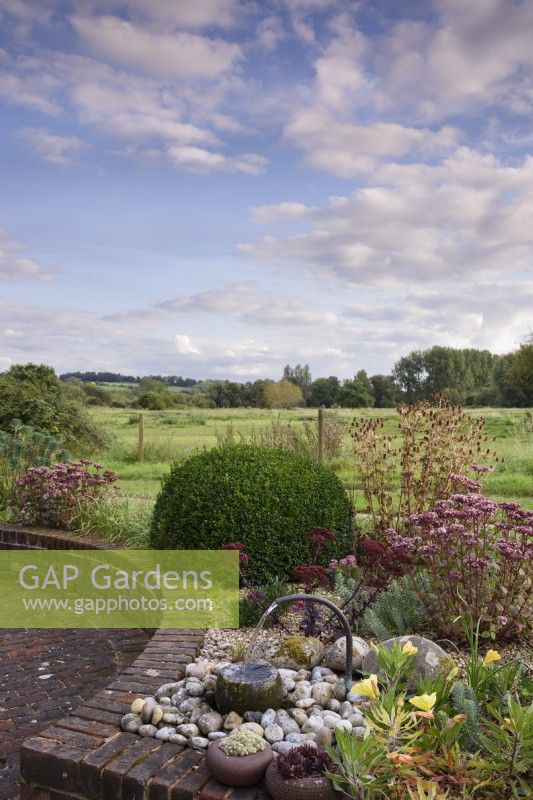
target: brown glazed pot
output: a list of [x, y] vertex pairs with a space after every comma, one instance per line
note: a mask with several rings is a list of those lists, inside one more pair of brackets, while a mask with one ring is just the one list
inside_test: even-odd
[[268, 767], [265, 778], [266, 789], [274, 800], [339, 800], [341, 793], [336, 791], [329, 780], [322, 775], [313, 775], [308, 777], [287, 779], [281, 776], [277, 769], [275, 760]]
[[273, 758], [273, 753], [269, 743], [264, 750], [253, 754], [242, 756], [233, 756], [227, 755], [219, 748], [219, 743], [215, 741], [210, 744], [207, 750], [206, 764], [212, 775], [221, 783], [229, 786], [238, 787], [251, 786], [261, 781], [269, 764]]

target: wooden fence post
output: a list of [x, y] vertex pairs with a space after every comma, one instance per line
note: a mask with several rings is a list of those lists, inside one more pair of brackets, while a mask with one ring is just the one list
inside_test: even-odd
[[138, 461], [142, 462], [144, 459], [144, 414], [140, 412], [139, 418], [138, 441]]

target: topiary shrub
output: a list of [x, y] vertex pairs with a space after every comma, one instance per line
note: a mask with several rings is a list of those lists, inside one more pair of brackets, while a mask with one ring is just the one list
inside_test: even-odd
[[251, 582], [264, 586], [273, 577], [288, 580], [297, 565], [307, 562], [311, 556], [311, 543], [303, 534], [316, 526], [325, 526], [337, 534], [335, 539], [328, 542], [321, 553], [321, 562], [327, 565], [332, 558], [344, 556], [353, 546], [351, 506], [341, 482], [332, 471], [302, 456], [289, 452], [243, 444], [235, 444], [203, 452], [180, 464], [174, 464], [156, 501], [151, 529], [151, 547], [159, 549], [219, 549], [229, 541], [237, 540], [243, 544], [249, 557], [247, 573]]

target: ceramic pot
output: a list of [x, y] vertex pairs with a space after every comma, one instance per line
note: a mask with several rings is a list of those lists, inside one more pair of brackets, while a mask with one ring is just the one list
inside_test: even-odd
[[230, 786], [239, 787], [250, 786], [259, 782], [264, 776], [266, 770], [273, 758], [273, 753], [269, 743], [264, 750], [253, 754], [242, 756], [233, 756], [225, 754], [219, 747], [219, 742], [215, 741], [208, 746], [206, 764], [211, 773], [220, 783]]
[[276, 762], [272, 761], [267, 770], [265, 780], [266, 787], [273, 800], [338, 800], [342, 795], [334, 789], [330, 781], [322, 775], [314, 775], [302, 778], [295, 778], [287, 779], [280, 775], [277, 769]]

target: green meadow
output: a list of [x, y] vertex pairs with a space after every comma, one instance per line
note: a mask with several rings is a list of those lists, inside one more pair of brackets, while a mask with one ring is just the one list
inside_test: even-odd
[[[148, 502], [152, 501], [159, 491], [161, 479], [173, 461], [180, 461], [205, 448], [215, 447], [218, 441], [230, 435], [235, 439], [249, 440], [276, 419], [301, 427], [306, 420], [316, 420], [317, 409], [301, 409], [277, 412], [259, 409], [208, 409], [153, 411], [144, 411], [144, 458], [140, 462], [138, 458], [139, 413], [129, 409], [93, 408], [90, 413], [109, 435], [110, 445], [97, 457], [119, 476], [118, 487], [128, 496]], [[492, 440], [489, 445], [503, 461], [498, 463], [494, 473], [482, 477], [483, 490], [491, 497], [498, 500], [516, 501], [528, 508], [533, 508], [533, 416], [530, 409], [469, 409], [469, 415], [485, 418], [485, 432]], [[357, 481], [350, 437], [347, 430], [344, 437], [341, 455], [329, 463], [343, 481], [358, 509], [364, 509], [364, 504]], [[397, 433], [396, 411], [389, 409], [368, 409], [352, 410], [344, 409], [339, 412], [346, 421], [347, 428], [354, 417], [378, 416], [386, 420], [385, 431], [393, 436]]]

